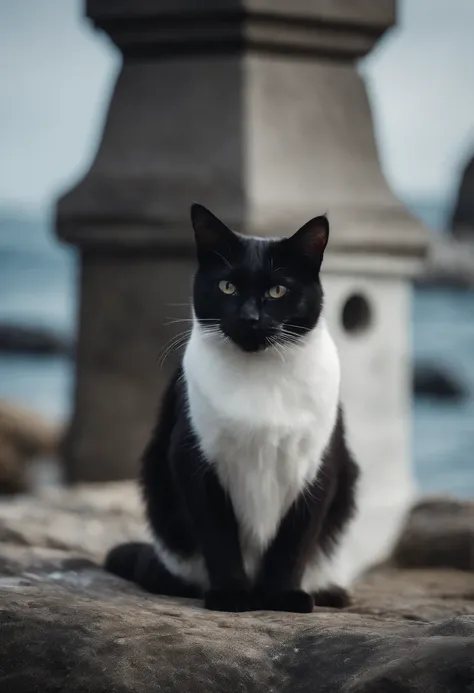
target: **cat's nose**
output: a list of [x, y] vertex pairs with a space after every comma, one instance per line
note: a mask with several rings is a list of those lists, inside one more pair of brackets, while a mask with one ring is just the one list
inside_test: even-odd
[[253, 326], [257, 326], [260, 318], [260, 314], [257, 306], [255, 301], [249, 300], [244, 303], [241, 308], [240, 315], [241, 319], [245, 320], [245, 321]]

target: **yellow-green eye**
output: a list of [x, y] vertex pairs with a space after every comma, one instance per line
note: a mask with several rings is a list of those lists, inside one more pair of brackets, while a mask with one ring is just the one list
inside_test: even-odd
[[219, 282], [219, 288], [224, 294], [229, 295], [235, 295], [237, 292], [236, 288], [231, 282], [223, 280]]
[[267, 296], [273, 299], [276, 299], [280, 298], [285, 295], [287, 291], [286, 287], [285, 287], [281, 285], [276, 285], [268, 290], [266, 293]]

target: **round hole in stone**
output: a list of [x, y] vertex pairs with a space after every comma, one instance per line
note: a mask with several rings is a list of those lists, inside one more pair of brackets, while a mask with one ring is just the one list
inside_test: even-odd
[[372, 312], [368, 301], [364, 295], [360, 293], [355, 293], [348, 297], [344, 304], [342, 311], [342, 324], [345, 331], [350, 334], [360, 333], [366, 330], [370, 325], [372, 318]]

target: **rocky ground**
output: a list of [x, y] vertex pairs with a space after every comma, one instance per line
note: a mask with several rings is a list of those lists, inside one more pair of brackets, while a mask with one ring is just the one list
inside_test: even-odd
[[381, 566], [357, 586], [352, 607], [343, 612], [319, 609], [309, 616], [260, 612], [234, 615], [206, 612], [197, 602], [153, 597], [102, 571], [100, 565], [105, 550], [116, 542], [145, 536], [137, 490], [131, 483], [102, 487], [44, 491], [40, 496], [0, 502], [0, 690], [4, 693], [66, 691], [70, 693], [95, 692], [232, 692], [385, 693], [408, 692], [437, 693], [474, 691], [474, 504], [438, 499], [424, 502], [415, 509], [390, 565]]

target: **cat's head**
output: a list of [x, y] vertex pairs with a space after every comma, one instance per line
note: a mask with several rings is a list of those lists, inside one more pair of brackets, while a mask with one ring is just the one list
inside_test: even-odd
[[197, 248], [198, 268], [194, 281], [193, 303], [195, 315], [204, 329], [226, 336], [241, 349], [247, 352], [253, 352], [285, 344], [295, 343], [316, 326], [322, 310], [323, 294], [319, 274], [329, 234], [329, 225], [326, 216], [318, 216], [308, 222], [289, 238], [267, 239], [248, 237], [235, 233], [203, 206], [195, 204], [190, 208]]

